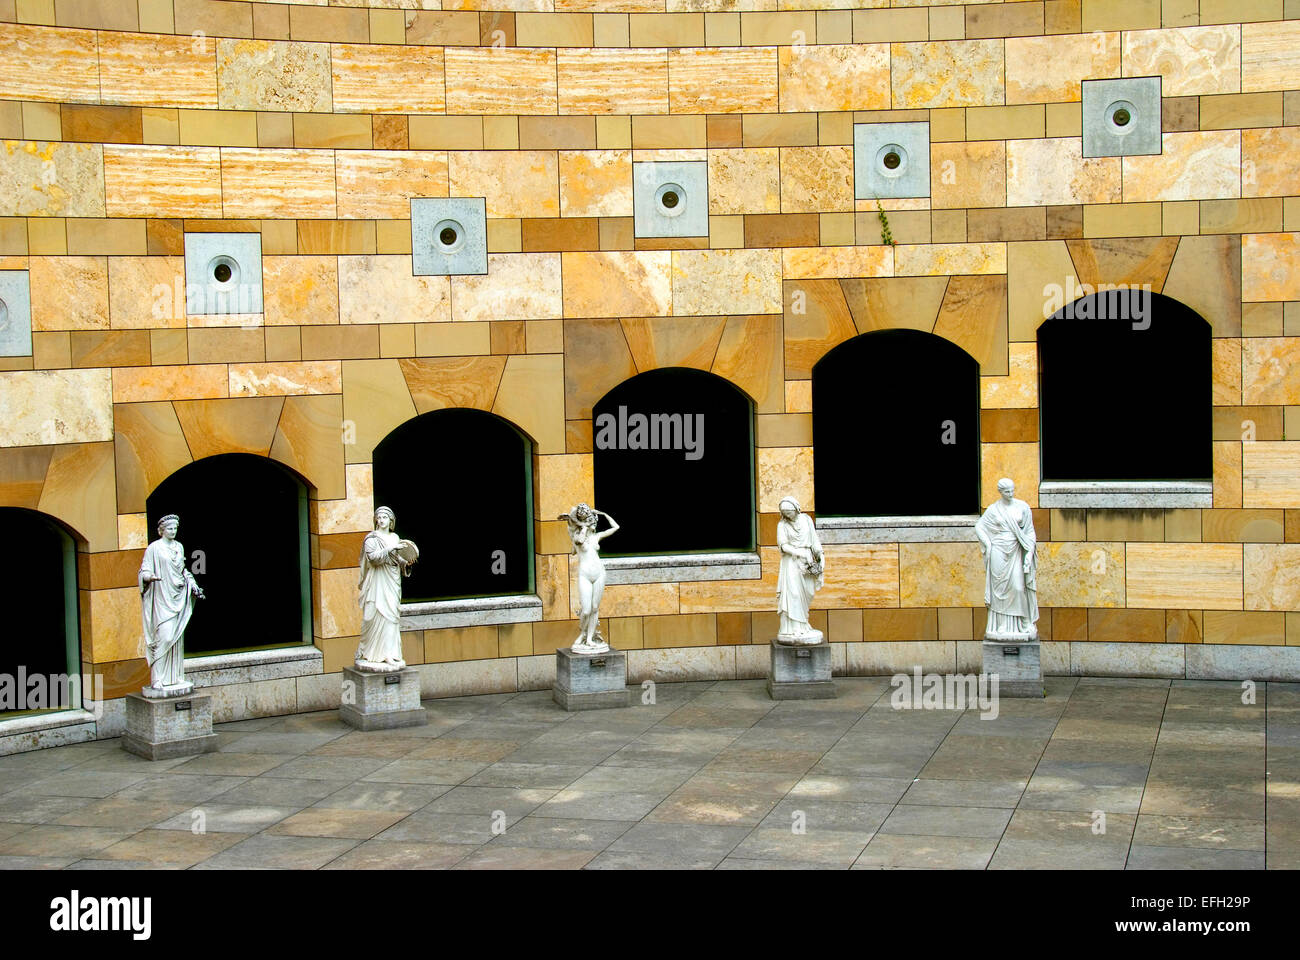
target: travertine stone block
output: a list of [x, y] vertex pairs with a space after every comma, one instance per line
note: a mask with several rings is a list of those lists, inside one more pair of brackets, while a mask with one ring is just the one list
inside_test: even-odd
[[179, 698], [147, 699], [137, 692], [126, 696], [127, 726], [121, 745], [129, 752], [149, 760], [161, 760], [194, 755], [217, 750], [218, 738], [212, 731], [213, 712], [211, 695], [194, 693]]
[[351, 667], [344, 667], [342, 701], [339, 708], [340, 719], [351, 726], [364, 731], [401, 728], [424, 725], [428, 721], [427, 712], [420, 704], [420, 673], [412, 667], [385, 673], [361, 671]]

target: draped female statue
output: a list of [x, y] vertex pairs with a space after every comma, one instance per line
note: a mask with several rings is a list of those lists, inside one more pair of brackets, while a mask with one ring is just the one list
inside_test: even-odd
[[822, 641], [824, 635], [809, 624], [809, 611], [815, 592], [824, 585], [824, 557], [822, 547], [812, 520], [793, 497], [785, 497], [778, 503], [782, 519], [777, 524], [777, 543], [781, 554], [777, 586], [779, 622], [778, 644], [816, 644]]
[[141, 691], [146, 698], [184, 696], [192, 691], [193, 686], [184, 680], [184, 649], [183, 636], [193, 611], [194, 600], [205, 595], [185, 565], [186, 553], [177, 538], [180, 518], [173, 514], [162, 517], [157, 526], [159, 537], [147, 546], [138, 576], [138, 584], [141, 594], [146, 659], [150, 668], [150, 685]]
[[1039, 616], [1036, 592], [1036, 537], [1031, 510], [1026, 502], [1014, 498], [1014, 482], [1005, 477], [996, 484], [1001, 498], [987, 508], [974, 527], [980, 543], [986, 571], [985, 602], [988, 611], [985, 640], [1033, 640], [1037, 635], [1036, 623]]
[[414, 542], [399, 538], [394, 531], [396, 514], [389, 508], [381, 505], [374, 513], [374, 530], [365, 538], [360, 557], [359, 602], [362, 609], [361, 639], [354, 659], [357, 670], [385, 672], [403, 669], [406, 665], [402, 655], [399, 606], [401, 599], [401, 578], [408, 575], [419, 554]]

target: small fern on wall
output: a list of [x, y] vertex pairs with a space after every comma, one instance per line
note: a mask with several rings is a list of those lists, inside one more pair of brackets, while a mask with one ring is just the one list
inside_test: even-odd
[[878, 215], [881, 227], [881, 238], [883, 244], [890, 245], [895, 245], [890, 228], [888, 219], [878, 196], [876, 200]]

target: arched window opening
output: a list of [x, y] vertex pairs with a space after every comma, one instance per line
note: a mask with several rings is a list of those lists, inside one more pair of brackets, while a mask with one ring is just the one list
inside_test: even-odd
[[146, 500], [148, 531], [153, 540], [160, 517], [175, 513], [180, 520], [177, 538], [186, 549], [188, 566], [205, 593], [205, 599], [197, 602], [184, 639], [186, 656], [311, 643], [310, 566], [307, 487], [292, 471], [271, 459], [251, 454], [231, 453], [205, 458], [186, 465], [163, 481]]
[[1213, 474], [1212, 433], [1212, 345], [1210, 324], [1187, 306], [1171, 298], [1135, 288], [1091, 294], [1066, 305], [1038, 328], [1042, 480], [1047, 481], [1209, 481]]
[[980, 511], [979, 368], [976, 360], [954, 343], [936, 335], [912, 329], [886, 329], [859, 335], [833, 348], [812, 369], [812, 383], [815, 497], [818, 517], [968, 515]]
[[0, 646], [0, 717], [6, 718], [30, 712], [81, 707], [78, 593], [75, 544], [71, 535], [52, 518], [29, 509], [0, 507], [0, 541], [7, 545], [0, 559], [0, 602], [5, 612], [6, 628]]
[[612, 515], [622, 528], [606, 540], [603, 552], [613, 556], [745, 551], [755, 550], [754, 407], [752, 400], [730, 382], [714, 374], [689, 368], [664, 368], [639, 374], [613, 388], [593, 408], [594, 506]]
[[532, 478], [532, 443], [523, 432], [499, 416], [475, 409], [449, 408], [422, 414], [393, 429], [375, 449], [373, 458], [374, 506], [386, 505], [395, 512], [397, 534], [418, 544], [421, 558], [403, 584], [403, 603], [534, 593]]

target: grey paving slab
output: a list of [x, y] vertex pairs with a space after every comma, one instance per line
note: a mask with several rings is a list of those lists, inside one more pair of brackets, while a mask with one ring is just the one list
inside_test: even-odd
[[1135, 843], [1130, 850], [1126, 865], [1127, 870], [1265, 870], [1265, 855], [1263, 851], [1254, 851], [1184, 847], [1146, 846]]
[[678, 792], [671, 795], [655, 807], [645, 818], [647, 822], [670, 823], [736, 825], [758, 825], [777, 803], [774, 797], [727, 795], [682, 794]]
[[502, 761], [487, 767], [465, 781], [470, 786], [498, 786], [535, 789], [552, 788], [557, 791], [568, 786], [579, 777], [589, 771], [593, 765], [583, 764], [540, 764], [508, 762]]
[[489, 842], [522, 817], [492, 810], [469, 813], [440, 812], [427, 807], [404, 817], [401, 821], [376, 835], [378, 839], [393, 841], [409, 841], [476, 845]]
[[461, 844], [449, 844], [430, 842], [371, 839], [359, 844], [323, 866], [327, 870], [410, 870], [447, 869], [464, 859], [474, 848]]
[[574, 819], [615, 820], [639, 821], [657, 807], [664, 798], [656, 794], [591, 792], [570, 788], [560, 792], [533, 811], [532, 816]]
[[315, 802], [313, 806], [321, 808], [411, 812], [424, 807], [453, 788], [449, 785], [439, 784], [407, 784], [376, 782], [357, 782], [332, 791]]
[[298, 804], [317, 802], [338, 791], [342, 785], [334, 780], [282, 778], [274, 775], [274, 770], [270, 776], [249, 780], [211, 798], [218, 803], [259, 805]]
[[826, 830], [795, 833], [789, 827], [773, 828], [759, 827], [736, 847], [731, 856], [739, 858], [793, 860], [843, 865], [846, 869], [858, 858], [871, 838], [871, 833]]
[[607, 848], [590, 860], [583, 869], [592, 870], [710, 870], [718, 868], [723, 859], [719, 856], [712, 856], [685, 851], [680, 853], [664, 853], [639, 850], [627, 850]]
[[751, 832], [751, 828], [744, 826], [652, 823], [644, 821], [634, 825], [619, 837], [611, 846], [613, 850], [645, 853], [664, 856], [706, 859], [713, 855], [719, 861], [730, 852]]
[[1211, 849], [1230, 849], [1254, 851], [1263, 851], [1265, 846], [1265, 822], [1260, 820], [1190, 817], [1143, 814], [1138, 817], [1132, 844], [1166, 847], [1191, 847]]
[[216, 833], [237, 833], [254, 834], [275, 824], [301, 809], [306, 803], [279, 805], [261, 805], [224, 803], [210, 801], [192, 807], [173, 817], [162, 821], [156, 825], [158, 829]]
[[604, 849], [625, 833], [634, 824], [621, 820], [595, 820], [550, 818], [531, 815], [508, 827], [505, 832], [494, 838], [492, 842], [494, 846], [517, 846], [569, 850], [588, 850], [594, 853]]
[[900, 805], [891, 813], [880, 828], [880, 833], [931, 836], [958, 836], [995, 839], [1001, 837], [1013, 813], [1011, 809], [991, 807], [975, 807], [928, 805]]
[[453, 868], [459, 870], [572, 870], [583, 869], [598, 853], [593, 850], [580, 850], [510, 846], [494, 843], [477, 849]]
[[195, 865], [247, 839], [248, 834], [211, 832], [198, 835], [190, 831], [147, 829], [102, 849], [94, 855], [96, 859], [108, 859], [135, 862], [140, 860], [186, 867]]
[[791, 829], [797, 824], [806, 832], [830, 831], [871, 834], [878, 830], [894, 809], [889, 803], [860, 803], [799, 797], [788, 797], [775, 806], [760, 824], [760, 828], [778, 828]]
[[250, 781], [250, 777], [194, 774], [170, 772], [164, 776], [141, 781], [112, 795], [120, 799], [142, 799], [188, 803], [200, 802], [212, 798]]
[[1027, 780], [984, 780], [927, 779], [922, 777], [911, 784], [899, 802], [906, 804], [1000, 807], [1014, 808], [1019, 802], [1027, 786]]
[[996, 839], [968, 837], [878, 834], [872, 839], [853, 865], [853, 869], [982, 869], [986, 867], [998, 844]]
[[819, 774], [809, 774], [798, 781], [790, 790], [788, 795], [793, 798], [802, 797], [856, 803], [896, 803], [903, 797], [914, 782], [911, 778], [852, 777]]
[[324, 866], [356, 845], [358, 841], [345, 839], [312, 837], [271, 836], [260, 834], [248, 838], [196, 865], [194, 869], [316, 869]]

